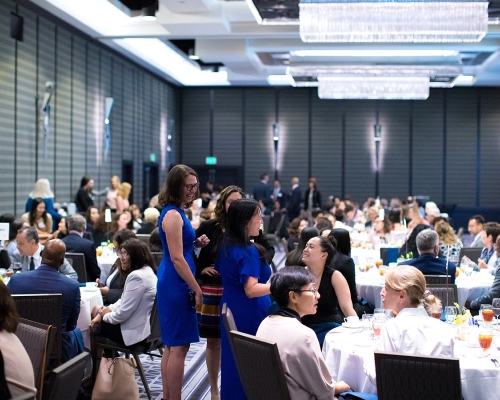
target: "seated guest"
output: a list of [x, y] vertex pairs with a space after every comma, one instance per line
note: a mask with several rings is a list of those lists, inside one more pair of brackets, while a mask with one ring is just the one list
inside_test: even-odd
[[453, 329], [447, 326], [437, 319], [428, 315], [438, 309], [441, 303], [439, 299], [426, 290], [426, 280], [422, 273], [416, 268], [409, 266], [400, 266], [397, 268], [388, 270], [385, 276], [385, 285], [381, 293], [384, 309], [391, 310], [396, 313], [396, 317], [386, 322], [381, 331], [378, 350], [382, 351], [426, 356], [447, 357], [454, 357], [454, 350]]
[[42, 198], [44, 201], [47, 213], [51, 215], [51, 218], [53, 222], [53, 226], [50, 227], [50, 231], [56, 230], [56, 224], [60, 221], [61, 216], [54, 208], [54, 203], [53, 201], [54, 195], [50, 187], [50, 183], [48, 179], [41, 178], [36, 181], [34, 188], [29, 194], [25, 207], [25, 212], [27, 213], [31, 211], [32, 205], [32, 201], [36, 198]]
[[[472, 315], [478, 315], [481, 304], [492, 304], [492, 300], [495, 298], [500, 298], [500, 268], [496, 268], [495, 277], [491, 287], [490, 288], [487, 293], [471, 301], [466, 301], [465, 307], [471, 310]], [[496, 240], [496, 251], [497, 259], [500, 255], [500, 234]]]
[[112, 240], [113, 233], [110, 231], [111, 227], [111, 223], [105, 222], [105, 211], [103, 211], [97, 218], [93, 225], [93, 233], [92, 233], [95, 246], [100, 246], [104, 242], [108, 242], [108, 240]]
[[3, 358], [3, 368], [8, 389], [12, 397], [16, 398], [27, 392], [36, 393], [33, 368], [31, 361], [23, 345], [15, 333], [19, 323], [19, 318], [14, 300], [12, 298], [3, 281], [0, 281], [0, 351]]
[[307, 218], [297, 217], [291, 221], [289, 225], [288, 230], [289, 237], [287, 241], [287, 246], [289, 251], [293, 251], [295, 248], [297, 242], [298, 245], [300, 234], [304, 228], [308, 226], [309, 223]]
[[346, 204], [344, 211], [344, 221], [343, 219], [344, 224], [345, 224], [350, 227], [353, 227], [355, 222], [354, 223], [354, 219], [355, 211], [353, 205], [349, 204]]
[[497, 267], [497, 257], [496, 248], [495, 244], [497, 239], [500, 234], [500, 224], [496, 222], [489, 222], [484, 225], [484, 233], [482, 236], [482, 241], [485, 247], [483, 248], [480, 256], [477, 262], [478, 267], [482, 269], [487, 269], [491, 272], [494, 273]]
[[367, 220], [365, 224], [365, 227], [368, 228], [372, 228], [374, 225], [375, 221], [378, 217], [378, 208], [374, 206], [372, 206], [368, 208], [366, 212]]
[[156, 228], [151, 232], [149, 240], [149, 247], [151, 252], [154, 253], [159, 252], [163, 252], [163, 250], [161, 240], [159, 233], [159, 230], [160, 229]]
[[139, 208], [136, 204], [132, 204], [128, 209], [130, 212], [132, 216], [132, 221], [131, 219], [132, 225], [132, 230], [136, 231], [142, 227], [143, 221], [141, 217], [141, 212]]
[[431, 202], [427, 202], [425, 205], [425, 212], [426, 218], [429, 223], [429, 224], [434, 225], [434, 219], [437, 217], [441, 216], [441, 213], [439, 209], [436, 204], [437, 203]]
[[[44, 249], [44, 245], [40, 244], [37, 230], [33, 227], [23, 227], [18, 232], [17, 237], [16, 235], [17, 248], [13, 253], [11, 260], [12, 263], [17, 262], [21, 263], [22, 272], [36, 269], [41, 265], [42, 261], [41, 251]], [[63, 256], [63, 263], [58, 267], [61, 274], [65, 275], [74, 280], [79, 280], [76, 272], [65, 258]]]
[[[106, 305], [114, 303], [118, 301], [122, 295], [123, 283], [121, 268], [121, 261], [119, 257], [115, 262], [104, 282], [98, 278], [96, 281], [103, 297], [104, 303]], [[121, 247], [124, 242], [129, 239], [136, 238], [136, 234], [134, 232], [127, 229], [123, 229], [115, 234], [113, 238], [113, 243], [116, 254], [120, 254]]]
[[414, 229], [417, 225], [421, 225], [423, 224], [428, 226], [430, 225], [428, 221], [421, 216], [418, 201], [415, 201], [409, 205], [408, 216], [411, 220], [408, 224], [408, 230], [410, 231]]
[[271, 277], [271, 293], [280, 308], [277, 312], [262, 321], [256, 334], [257, 337], [274, 342], [277, 344], [291, 399], [335, 399], [335, 395], [349, 390], [349, 385], [342, 381], [334, 382], [327, 368], [317, 339], [314, 331], [302, 324], [300, 319], [306, 315], [315, 314], [320, 296], [315, 285], [315, 277], [302, 267], [293, 266], [283, 268]]
[[460, 252], [463, 246], [462, 242], [455, 234], [453, 229], [448, 222], [444, 221], [435, 226], [435, 230], [439, 237], [439, 244], [441, 255], [445, 258], [449, 258], [453, 260], [458, 260]]
[[[98, 336], [107, 338], [122, 345], [129, 346], [143, 341], [150, 335], [150, 317], [156, 294], [157, 278], [155, 274], [156, 270], [154, 261], [147, 245], [138, 239], [128, 239], [121, 245], [119, 255], [121, 262], [121, 268], [120, 272], [124, 281], [123, 293], [120, 299], [107, 307], [95, 307], [92, 311], [93, 319], [90, 326], [93, 333]], [[95, 347], [93, 351], [95, 356]]]
[[155, 208], [147, 208], [144, 212], [144, 217], [142, 225], [137, 231], [138, 234], [151, 234], [152, 231], [156, 228], [158, 224], [158, 220], [160, 215], [159, 211]]
[[[347, 281], [341, 273], [332, 269], [329, 267], [335, 254], [335, 249], [329, 240], [324, 237], [314, 237], [308, 241], [304, 250], [302, 260], [306, 265], [306, 269], [314, 275], [316, 279], [315, 285], [318, 289], [321, 296], [318, 305], [317, 314], [304, 316], [302, 322], [315, 331], [321, 346], [327, 332], [343, 323], [343, 318], [350, 316], [357, 316], [351, 300], [351, 295]], [[338, 311], [340, 307], [342, 314]]]
[[391, 226], [391, 230], [394, 230], [399, 231], [404, 229], [402, 224], [401, 223], [401, 213], [400, 209], [392, 209], [388, 214], [388, 219]]
[[[425, 229], [417, 235], [416, 241], [419, 257], [415, 259], [408, 260], [400, 263], [397, 265], [410, 265], [418, 269], [425, 275], [447, 275], [446, 265], [448, 260], [442, 258], [438, 258], [439, 250], [439, 238], [437, 233], [430, 229]], [[448, 261], [448, 274], [451, 278], [451, 282], [455, 283], [455, 277], [456, 267], [455, 263]]]
[[398, 254], [398, 258], [418, 258], [418, 251], [416, 243], [416, 238], [420, 232], [426, 229], [430, 229], [429, 225], [425, 224], [419, 224], [414, 227], [404, 245], [400, 249]]
[[65, 245], [60, 239], [55, 239], [47, 242], [42, 254], [41, 264], [37, 269], [19, 274], [12, 275], [8, 284], [8, 288], [12, 294], [39, 294], [62, 293], [62, 354], [61, 361], [65, 362], [79, 354], [83, 351], [83, 338], [81, 332], [77, 327], [77, 322], [80, 310], [80, 294], [79, 283], [75, 280], [69, 278], [58, 272], [65, 261], [64, 257], [66, 249]]
[[468, 229], [469, 233], [473, 236], [473, 240], [469, 247], [483, 247], [482, 237], [484, 233], [483, 227], [485, 223], [484, 217], [480, 215], [476, 215], [469, 219], [468, 225]]
[[86, 229], [86, 221], [84, 217], [79, 214], [75, 214], [68, 218], [68, 236], [62, 239], [66, 246], [66, 251], [69, 253], [83, 253], [85, 258], [85, 264], [87, 275], [87, 282], [95, 282], [100, 276], [101, 272], [97, 262], [96, 253], [96, 248], [93, 242], [83, 237]]
[[374, 246], [381, 243], [388, 243], [389, 239], [389, 235], [391, 231], [391, 226], [389, 221], [387, 217], [382, 218], [378, 217], [375, 220], [369, 235], [370, 241]]
[[58, 224], [57, 229], [57, 230], [52, 233], [49, 238], [49, 240], [52, 239], [62, 239], [68, 235], [67, 219], [66, 217], [62, 217]]
[[97, 207], [92, 206], [87, 209], [85, 213], [85, 218], [87, 222], [86, 228], [86, 232], [90, 233], [93, 237], [94, 235], [94, 226], [97, 222], [99, 219], [99, 211]]
[[24, 222], [28, 223], [28, 225], [36, 228], [38, 232], [40, 240], [44, 242], [47, 240], [52, 232], [52, 216], [46, 212], [46, 207], [45, 203], [43, 199], [37, 197], [32, 200], [31, 205], [31, 209], [21, 216]]
[[325, 229], [333, 229], [333, 225], [331, 221], [328, 218], [324, 217], [318, 217], [315, 224], [315, 228], [319, 231], [321, 231]]
[[15, 219], [10, 223], [9, 230], [9, 240], [5, 242], [5, 243], [9, 257], [10, 258], [14, 257], [13, 256], [14, 251], [17, 249], [17, 245], [16, 238], [18, 230], [22, 228], [25, 223], [22, 219]]
[[318, 229], [314, 227], [306, 227], [301, 231], [299, 240], [298, 245], [294, 250], [290, 252], [286, 258], [285, 266], [305, 266], [302, 260], [302, 253], [307, 243], [310, 239], [319, 235]]

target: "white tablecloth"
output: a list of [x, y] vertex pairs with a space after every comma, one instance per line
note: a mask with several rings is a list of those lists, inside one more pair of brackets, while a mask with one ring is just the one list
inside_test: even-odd
[[91, 290], [81, 287], [80, 292], [81, 296], [80, 311], [79, 317], [77, 322], [77, 326], [82, 332], [84, 343], [87, 348], [90, 348], [90, 338], [89, 325], [91, 321], [91, 312], [93, 307], [97, 305], [99, 306], [103, 306], [103, 301], [101, 293], [99, 289]]
[[[376, 394], [376, 381], [372, 382], [365, 373], [365, 361], [368, 368], [374, 363], [373, 353], [377, 345], [377, 341], [369, 341], [370, 347], [362, 347], [356, 343], [367, 343], [366, 333], [351, 333], [355, 331], [340, 327], [327, 334], [323, 347], [323, 353], [327, 367], [335, 381], [343, 380], [350, 385], [352, 390], [368, 393]], [[495, 358], [500, 359], [500, 354], [493, 343], [491, 356], [483, 358], [470, 357], [470, 352], [463, 342], [456, 341], [455, 345], [456, 355], [460, 360], [462, 395], [465, 400], [496, 399], [500, 390], [500, 368], [496, 368], [490, 359]], [[472, 349], [473, 354], [481, 353], [481, 349]], [[348, 333], [336, 333], [343, 330]], [[469, 354], [466, 358], [464, 354]]]
[[100, 276], [101, 282], [105, 280], [109, 274], [109, 273], [117, 258], [117, 256], [113, 254], [114, 255], [106, 256], [98, 256], [97, 258], [98, 264], [101, 270], [101, 274]]
[[[487, 293], [493, 281], [493, 276], [480, 273], [471, 278], [457, 278], [456, 282], [458, 295], [458, 304], [464, 306], [466, 301], [470, 301], [475, 299], [483, 294]], [[358, 296], [373, 304], [378, 308], [382, 308], [382, 303], [380, 293], [384, 285], [384, 278], [377, 275], [373, 269], [366, 273], [357, 273], [356, 278], [356, 285]]]

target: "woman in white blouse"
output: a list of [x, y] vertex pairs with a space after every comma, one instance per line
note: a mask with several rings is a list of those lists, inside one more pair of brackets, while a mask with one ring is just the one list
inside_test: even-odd
[[278, 348], [288, 387], [292, 399], [310, 400], [315, 399], [334, 399], [335, 395], [349, 390], [349, 385], [342, 381], [334, 382], [325, 364], [315, 332], [302, 324], [300, 318], [305, 315], [316, 313], [317, 304], [320, 296], [315, 284], [315, 276], [302, 267], [292, 266], [283, 268], [271, 277], [271, 293], [280, 308], [275, 314], [268, 317], [260, 324], [256, 336], [277, 343]]

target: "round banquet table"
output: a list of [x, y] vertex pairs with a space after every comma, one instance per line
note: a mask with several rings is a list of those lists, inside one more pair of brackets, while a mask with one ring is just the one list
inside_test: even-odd
[[91, 290], [84, 287], [80, 287], [81, 300], [80, 305], [80, 310], [79, 317], [77, 323], [77, 327], [82, 331], [82, 335], [84, 340], [85, 347], [90, 348], [90, 336], [89, 325], [91, 321], [91, 312], [93, 307], [97, 305], [99, 306], [103, 306], [103, 301], [101, 291], [97, 288]]
[[[463, 307], [466, 301], [471, 301], [488, 292], [493, 282], [494, 277], [490, 274], [486, 273], [473, 273], [474, 276], [466, 277], [461, 274], [456, 280], [458, 296], [458, 304]], [[380, 294], [384, 285], [384, 278], [378, 274], [378, 270], [372, 267], [368, 273], [362, 273], [356, 270], [356, 285], [358, 296], [375, 305], [376, 308], [383, 308]]]
[[[366, 331], [355, 330], [342, 327], [337, 327], [326, 335], [322, 351], [327, 367], [334, 381], [342, 380], [350, 385], [352, 390], [372, 394], [377, 394], [376, 382], [373, 374], [371, 379], [365, 371], [375, 371], [374, 362], [374, 355], [378, 342], [370, 339]], [[482, 359], [476, 356], [483, 350], [477, 348], [471, 349], [465, 346], [465, 342], [455, 340], [455, 347], [456, 357], [459, 358], [461, 377], [462, 395], [465, 400], [497, 399], [500, 392], [500, 368], [496, 368], [490, 358], [500, 359], [500, 353], [492, 343], [492, 354]], [[495, 340], [499, 340], [498, 336]]]

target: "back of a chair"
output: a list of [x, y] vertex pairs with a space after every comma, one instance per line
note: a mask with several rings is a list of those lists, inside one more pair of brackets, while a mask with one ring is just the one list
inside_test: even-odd
[[36, 388], [38, 393], [37, 398], [42, 399], [44, 377], [48, 361], [48, 349], [52, 348], [54, 337], [54, 331], [52, 330], [50, 325], [46, 325], [20, 318], [20, 323], [17, 329], [16, 334], [26, 351], [31, 361], [33, 368]]
[[163, 258], [163, 252], [152, 252], [153, 259], [154, 259], [156, 263], [156, 267], [159, 267], [161, 262]]
[[462, 258], [465, 254], [469, 259], [475, 263], [477, 263], [477, 261], [481, 254], [482, 248], [480, 247], [463, 247], [460, 251], [459, 256], [459, 260], [458, 265], [460, 265], [462, 260]]
[[438, 285], [434, 285], [430, 284], [431, 285], [427, 285], [427, 289], [434, 295], [439, 298], [442, 302], [442, 307], [451, 306], [458, 302], [458, 295], [457, 286], [454, 284], [450, 284], [446, 286], [442, 284]]
[[424, 275], [426, 282], [427, 285], [446, 285], [446, 284], [448, 280], [451, 284], [451, 280], [449, 276], [443, 275]]
[[52, 326], [55, 333], [55, 340], [53, 349], [49, 354], [50, 358], [60, 361], [62, 352], [62, 294], [40, 294], [18, 295], [11, 295], [15, 302], [20, 317], [38, 323]]
[[136, 234], [136, 238], [144, 242], [145, 244], [149, 246], [149, 244], [150, 234]]
[[[222, 318], [226, 335], [227, 335], [233, 356], [235, 359], [235, 353], [234, 346], [230, 332], [233, 331], [237, 331], [236, 324], [232, 313], [230, 309], [227, 305], [227, 303], [223, 303], [221, 313]], [[238, 364], [236, 364], [238, 369], [239, 370]]]
[[287, 257], [289, 253], [290, 252], [288, 247], [288, 243], [286, 239], [287, 238], [282, 238], [281, 241], [282, 241], [282, 245], [286, 254]]
[[2, 249], [1, 251], [0, 249], [0, 268], [4, 268], [7, 269], [10, 267], [11, 263], [10, 256], [9, 258], [8, 252], [6, 249]]
[[157, 299], [155, 298], [150, 317], [150, 326], [151, 332], [146, 341], [149, 343], [150, 350], [156, 349], [162, 346], [162, 342], [161, 329], [157, 306]]
[[82, 253], [66, 253], [66, 258], [71, 261], [73, 269], [74, 269], [78, 276], [78, 282], [83, 283], [87, 282], [87, 275], [85, 259], [85, 255]]
[[262, 215], [263, 225], [263, 233], [266, 234], [271, 233], [275, 233], [273, 232], [268, 232], [271, 216], [269, 215]]
[[235, 359], [246, 395], [249, 400], [291, 400], [283, 368], [276, 343], [270, 342], [250, 335], [235, 331], [231, 331], [230, 334], [234, 345]]
[[44, 400], [58, 400], [75, 399], [81, 386], [85, 368], [87, 361], [90, 356], [89, 352], [84, 352], [56, 368], [51, 373], [43, 397]]
[[379, 400], [410, 400], [433, 399], [462, 400], [459, 362], [457, 358], [427, 357], [381, 352], [375, 351], [375, 358], [377, 393]]

